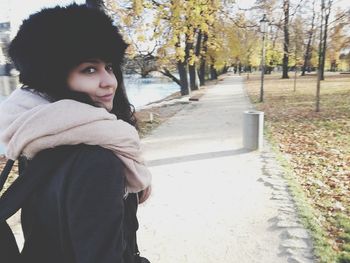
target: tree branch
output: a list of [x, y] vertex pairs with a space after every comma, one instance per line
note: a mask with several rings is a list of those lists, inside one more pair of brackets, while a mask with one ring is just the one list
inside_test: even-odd
[[167, 68], [163, 68], [163, 70], [159, 70], [160, 73], [167, 77], [168, 77], [176, 83], [181, 87], [181, 83], [179, 79], [174, 76]]

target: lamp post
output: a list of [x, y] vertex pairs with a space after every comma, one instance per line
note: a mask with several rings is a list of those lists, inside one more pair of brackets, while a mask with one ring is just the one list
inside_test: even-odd
[[262, 49], [261, 68], [261, 78], [260, 97], [260, 102], [263, 102], [264, 92], [264, 83], [265, 65], [265, 35], [268, 29], [268, 19], [266, 18], [266, 14], [264, 14], [262, 19], [260, 21], [260, 30], [262, 34]]

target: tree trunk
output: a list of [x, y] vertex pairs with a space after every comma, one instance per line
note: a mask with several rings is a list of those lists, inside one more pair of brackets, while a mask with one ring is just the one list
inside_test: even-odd
[[[189, 74], [189, 79], [190, 87], [191, 91], [196, 90], [198, 90], [198, 86], [196, 84], [196, 66], [194, 61], [192, 65], [190, 63], [191, 58], [190, 57], [191, 52], [194, 48], [194, 44], [193, 42], [189, 42], [189, 38], [188, 34], [186, 34], [185, 53], [185, 61], [187, 61]], [[197, 54], [193, 52], [192, 52], [192, 56], [193, 55]], [[193, 30], [193, 34], [195, 34], [195, 31], [197, 30]]]
[[296, 88], [297, 76], [297, 65], [295, 65], [294, 80], [294, 90], [293, 88], [294, 92], [296, 92]]
[[199, 76], [200, 86], [205, 85], [205, 74], [206, 60], [207, 46], [208, 38], [208, 34], [206, 33], [204, 33], [203, 40], [203, 49], [202, 47], [203, 54], [201, 54], [200, 63], [199, 72]]
[[323, 37], [323, 24], [325, 5], [325, 0], [322, 0], [321, 3], [321, 13], [320, 32], [320, 36], [319, 49], [318, 54], [319, 52], [318, 65], [317, 79], [316, 98], [316, 112], [319, 112], [320, 110], [320, 93], [321, 83], [320, 85], [321, 77], [321, 73], [322, 57], [323, 53], [322, 50], [323, 46], [322, 42], [324, 38]]
[[336, 72], [337, 70], [337, 65], [336, 60], [332, 60], [331, 63], [331, 70], [330, 68], [331, 72]]
[[176, 83], [181, 87], [181, 81], [172, 74], [167, 68], [163, 68], [163, 70], [158, 71], [165, 76], [168, 77]]
[[215, 69], [214, 65], [210, 65], [210, 68], [211, 80], [216, 80], [218, 78], [218, 74], [216, 69]]
[[[187, 44], [186, 44], [185, 51], [186, 56], [185, 57], [183, 61], [180, 58], [177, 62], [177, 67], [180, 79], [180, 91], [182, 96], [189, 95], [188, 77], [187, 74], [187, 65], [188, 48]], [[178, 41], [175, 45], [176, 47], [180, 47], [181, 46], [179, 40], [180, 42], [180, 37], [178, 37]], [[187, 43], [187, 36], [186, 38], [186, 43]]]
[[317, 81], [316, 98], [316, 112], [319, 112], [320, 110], [320, 96], [321, 80], [321, 70], [319, 67], [317, 75]]
[[327, 46], [328, 24], [330, 14], [332, 5], [332, 0], [330, 0], [328, 1], [327, 10], [325, 14], [324, 32], [323, 37], [323, 44], [322, 53], [321, 70], [321, 74], [320, 79], [323, 80], [324, 80], [324, 74], [325, 62]]
[[205, 84], [205, 62], [206, 64], [205, 58], [202, 58], [200, 62], [200, 66], [198, 71], [200, 86], [206, 85]]
[[[228, 66], [225, 64], [222, 71], [222, 74], [224, 74], [228, 72], [229, 66]], [[240, 74], [241, 67], [240, 63], [238, 67], [239, 72], [239, 76]]]
[[283, 64], [283, 71], [282, 78], [284, 79], [289, 78], [288, 73], [289, 53], [288, 51], [289, 47], [289, 0], [284, 0], [283, 4], [284, 14], [284, 45]]
[[313, 13], [312, 18], [311, 27], [309, 31], [309, 35], [306, 49], [304, 57], [304, 63], [302, 68], [302, 72], [301, 76], [305, 76], [306, 69], [309, 65], [310, 67], [310, 62], [312, 54], [311, 53], [311, 45], [313, 36], [314, 28], [315, 24], [314, 26], [315, 14], [316, 14], [315, 9], [315, 0], [313, 2]]
[[[190, 85], [191, 90], [198, 90], [199, 88], [197, 80], [196, 63], [192, 64], [194, 65], [189, 65], [189, 69]], [[196, 42], [195, 49], [195, 53], [196, 57], [199, 57], [200, 55], [201, 44], [202, 38], [202, 34], [201, 30], [198, 30]], [[196, 31], [197, 30], [193, 31], [196, 32]], [[193, 49], [193, 44], [192, 47]]]
[[187, 76], [187, 62], [185, 61], [178, 61], [177, 64], [178, 71], [180, 78], [181, 94], [182, 96], [189, 95], [188, 77]]
[[189, 65], [188, 67], [189, 69], [190, 85], [191, 91], [196, 90], [198, 90], [198, 85], [196, 79], [197, 79], [196, 76], [196, 64], [194, 63], [193, 65]]

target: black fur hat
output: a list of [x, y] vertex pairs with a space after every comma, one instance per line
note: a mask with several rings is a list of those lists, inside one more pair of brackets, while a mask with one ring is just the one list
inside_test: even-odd
[[[16, 36], [11, 43], [9, 49], [9, 55], [16, 67], [20, 72], [20, 81], [25, 85], [35, 90], [45, 92], [51, 95], [59, 93], [58, 89], [66, 89], [66, 81], [69, 70], [84, 60], [92, 58], [97, 58], [112, 63], [115, 70], [119, 72], [127, 46], [110, 18], [100, 10], [89, 8], [84, 5], [79, 5], [73, 4], [66, 7], [58, 7], [44, 9], [30, 16], [22, 24]], [[116, 72], [116, 76], [122, 73]]]

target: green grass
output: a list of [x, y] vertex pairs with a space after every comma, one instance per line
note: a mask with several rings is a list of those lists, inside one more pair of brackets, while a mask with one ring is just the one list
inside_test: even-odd
[[[330, 246], [328, 242], [327, 234], [320, 225], [318, 221], [315, 219], [319, 217], [316, 210], [309, 204], [309, 201], [304, 192], [303, 189], [295, 179], [293, 169], [289, 163], [285, 155], [279, 151], [278, 143], [274, 140], [270, 129], [266, 125], [264, 133], [266, 138], [269, 142], [279, 164], [283, 167], [284, 171], [284, 177], [288, 184], [291, 193], [295, 202], [302, 224], [309, 230], [313, 240], [314, 250], [314, 255], [318, 258], [320, 263], [330, 263], [337, 262], [337, 255]], [[343, 263], [347, 261], [341, 262]]]
[[315, 251], [321, 262], [331, 263], [336, 262], [348, 262], [349, 253], [350, 195], [350, 132], [350, 76], [341, 76], [337, 74], [326, 74], [326, 80], [321, 82], [321, 112], [315, 112], [315, 97], [316, 81], [315, 77], [310, 76], [298, 78], [296, 91], [293, 90], [293, 79], [281, 79], [280, 74], [265, 76], [265, 94], [264, 103], [258, 103], [260, 83], [260, 77], [252, 75], [247, 85], [247, 90], [251, 100], [255, 105], [257, 109], [265, 112], [265, 121], [267, 128], [266, 135], [273, 145], [279, 160], [286, 171], [286, 178], [289, 183], [305, 226], [312, 231], [312, 235], [314, 239]]
[[315, 76], [298, 77], [296, 92], [293, 88], [293, 79], [281, 79], [281, 74], [273, 74], [265, 77], [265, 94], [263, 103], [258, 102], [260, 90], [260, 76], [252, 74], [246, 86], [250, 98], [257, 109], [265, 112], [266, 135], [286, 172], [286, 178], [296, 202], [300, 216], [304, 224], [311, 232], [314, 241], [315, 253], [320, 262], [328, 263], [349, 262], [350, 234], [349, 230], [350, 220], [350, 182], [349, 178], [350, 162], [350, 104], [350, 76], [326, 73], [326, 80], [321, 82], [321, 112], [315, 112], [315, 98], [316, 80]]

